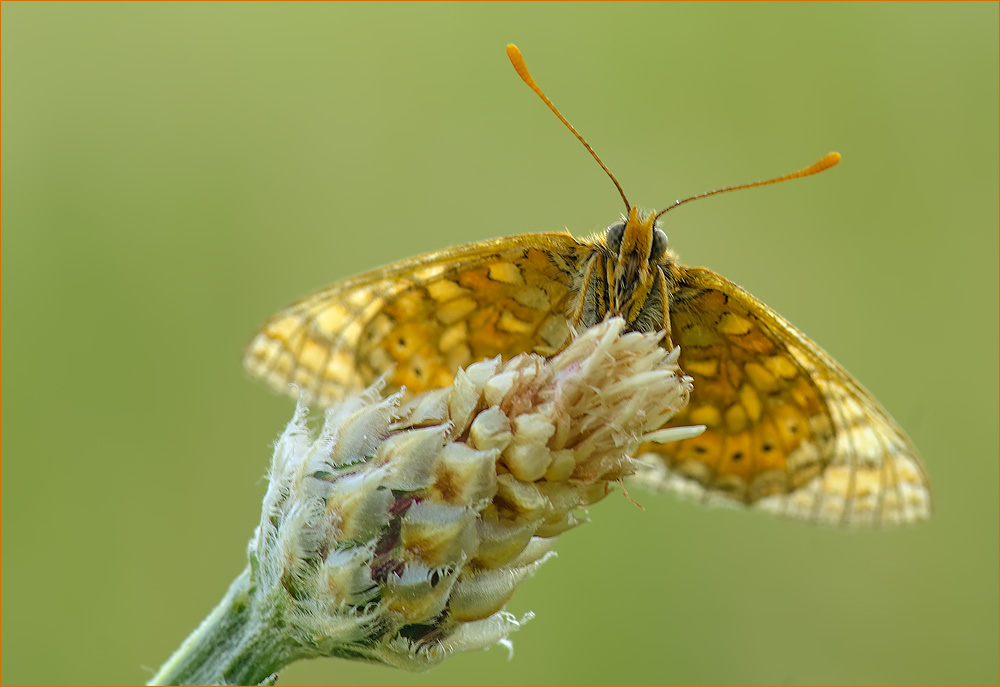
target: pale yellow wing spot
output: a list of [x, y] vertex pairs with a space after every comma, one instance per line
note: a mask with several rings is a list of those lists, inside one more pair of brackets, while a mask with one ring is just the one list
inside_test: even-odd
[[593, 250], [592, 245], [565, 234], [533, 234], [485, 241], [429, 254], [348, 279], [305, 297], [270, 319], [247, 346], [243, 361], [249, 372], [283, 393], [298, 393], [289, 387], [290, 382], [309, 392], [316, 404], [324, 405], [375, 381], [382, 374], [389, 373], [389, 385], [419, 391], [449, 384], [458, 368], [485, 357], [533, 351], [549, 354], [562, 348], [570, 334], [565, 314], [573, 301], [578, 260]]
[[490, 265], [488, 273], [491, 280], [516, 286], [523, 285], [525, 282], [520, 270], [514, 263], [500, 261]]
[[748, 293], [709, 270], [680, 268], [677, 290], [672, 296], [672, 338], [681, 348], [680, 366], [695, 380], [689, 407], [671, 421], [670, 425], [705, 424], [706, 432], [699, 437], [667, 445], [645, 445], [643, 458], [651, 467], [639, 475], [639, 482], [692, 496], [706, 502], [743, 504], [794, 518], [850, 526], [872, 526], [910, 522], [928, 518], [932, 506], [928, 481], [914, 446], [882, 407], [842, 368], [797, 329]]

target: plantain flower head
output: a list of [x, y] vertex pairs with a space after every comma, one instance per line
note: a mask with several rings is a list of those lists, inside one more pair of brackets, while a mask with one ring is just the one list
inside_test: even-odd
[[[551, 359], [524, 353], [504, 363], [497, 357], [460, 370], [451, 386], [407, 399], [401, 392], [384, 397], [378, 385], [327, 410], [318, 432], [308, 429], [308, 411], [301, 399], [290, 423], [276, 444], [260, 523], [249, 546], [250, 565], [247, 604], [260, 623], [282, 628], [271, 670], [298, 658], [328, 655], [375, 661], [411, 670], [425, 670], [453, 653], [500, 644], [530, 616], [517, 618], [503, 609], [520, 583], [551, 557], [558, 536], [583, 521], [581, 510], [603, 498], [636, 467], [630, 456], [643, 441], [669, 441], [697, 435], [699, 428], [660, 429], [687, 402], [691, 382], [677, 367], [678, 350], [666, 351], [655, 334], [623, 333], [623, 321], [615, 318], [587, 330]], [[246, 676], [225, 673], [227, 683]]]

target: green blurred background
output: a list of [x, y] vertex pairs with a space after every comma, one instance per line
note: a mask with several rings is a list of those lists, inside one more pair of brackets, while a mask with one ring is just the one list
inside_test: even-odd
[[512, 233], [568, 228], [581, 235], [607, 226], [622, 210], [616, 192], [597, 166], [516, 77], [502, 48], [518, 43], [537, 79], [613, 168], [635, 203], [658, 208], [691, 193], [792, 171], [835, 149], [845, 156], [840, 168], [814, 179], [710, 200], [668, 215], [666, 230], [685, 263], [706, 265], [749, 289], [821, 343], [885, 404], [921, 448], [936, 491], [936, 516], [927, 524], [896, 531], [848, 533], [733, 511], [709, 509], [635, 490], [644, 513], [616, 494], [591, 510], [592, 522], [563, 536], [558, 557], [522, 586], [508, 608], [538, 616], [513, 638], [517, 650], [458, 655], [426, 675], [330, 659], [294, 665], [280, 683], [996, 683], [998, 679], [998, 11], [997, 4], [13, 4], [2, 7], [2, 309], [3, 313], [2, 682], [143, 682], [210, 610], [245, 563], [244, 547], [256, 521], [272, 441], [290, 416], [292, 404], [245, 378], [238, 361], [245, 341], [269, 314], [310, 290], [356, 272], [431, 249]]

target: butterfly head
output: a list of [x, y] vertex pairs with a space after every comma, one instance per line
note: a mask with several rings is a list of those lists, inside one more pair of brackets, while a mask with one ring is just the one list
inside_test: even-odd
[[667, 249], [667, 236], [657, 225], [655, 212], [641, 216], [635, 206], [629, 209], [627, 217], [609, 227], [605, 236], [610, 253], [609, 293], [613, 313], [622, 316], [630, 323], [638, 317], [655, 284], [657, 266], [663, 258]]

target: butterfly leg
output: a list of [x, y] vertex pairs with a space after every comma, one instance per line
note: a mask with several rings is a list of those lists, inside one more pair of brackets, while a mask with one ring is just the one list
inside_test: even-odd
[[618, 292], [615, 286], [615, 266], [614, 261], [610, 260], [604, 261], [605, 267], [605, 281], [609, 303], [608, 312], [624, 316], [624, 314], [621, 309], [621, 304], [619, 301]]
[[665, 332], [664, 343], [665, 347], [672, 350], [673, 346], [671, 335], [670, 307], [669, 294], [667, 287], [666, 279], [662, 269], [657, 266], [657, 278], [661, 299], [661, 304], [663, 311], [663, 328]]
[[595, 313], [591, 313], [591, 318], [585, 318], [588, 295], [592, 286], [593, 277], [597, 255], [593, 255], [587, 262], [580, 287], [577, 303], [573, 309], [568, 314], [568, 324], [573, 328], [582, 321], [589, 321], [594, 318]]

